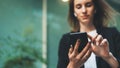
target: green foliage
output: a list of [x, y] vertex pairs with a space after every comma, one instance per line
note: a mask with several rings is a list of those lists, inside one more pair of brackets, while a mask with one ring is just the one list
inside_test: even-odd
[[40, 47], [43, 47], [39, 44], [41, 44], [41, 40], [40, 40], [36, 37], [33, 35], [33, 30], [29, 29], [31, 30], [27, 29], [23, 34], [23, 35], [21, 34], [20, 36], [20, 33], [16, 33], [11, 35], [7, 37], [1, 37], [0, 40], [0, 68], [36, 68], [35, 65], [36, 62], [39, 61], [41, 61], [38, 63], [42, 63], [46, 64], [46, 60], [42, 58], [42, 48]]

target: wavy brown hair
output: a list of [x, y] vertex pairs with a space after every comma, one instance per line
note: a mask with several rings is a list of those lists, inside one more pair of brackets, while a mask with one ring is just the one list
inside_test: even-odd
[[[112, 20], [112, 17], [115, 15], [113, 14], [117, 12], [104, 0], [92, 0], [94, 4], [96, 12], [94, 16], [93, 24], [94, 24], [96, 28], [103, 27], [107, 27], [109, 23], [109, 20]], [[72, 29], [72, 31], [77, 32], [75, 31], [79, 31], [80, 25], [79, 27], [79, 23], [77, 19], [74, 15], [74, 0], [69, 0], [69, 10], [68, 17], [68, 21]]]

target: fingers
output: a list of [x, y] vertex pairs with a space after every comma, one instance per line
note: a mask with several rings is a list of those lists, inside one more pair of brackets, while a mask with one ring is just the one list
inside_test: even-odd
[[88, 50], [84, 57], [81, 59], [82, 63], [84, 63], [90, 56], [92, 52], [93, 51]]
[[102, 35], [98, 35], [96, 39], [95, 38], [96, 44], [96, 45], [100, 45], [100, 44], [103, 39]]
[[70, 49], [69, 50], [68, 55], [71, 55], [73, 51], [73, 47], [74, 46], [70, 45]]
[[103, 39], [100, 44], [100, 46], [106, 45], [104, 46], [109, 45], [108, 40], [107, 39]]
[[77, 57], [79, 57], [79, 59], [80, 59], [86, 54], [90, 47], [91, 42], [88, 42], [84, 49], [81, 51]]
[[74, 53], [78, 53], [78, 49], [80, 44], [80, 40], [79, 38], [76, 42], [74, 49]]
[[108, 40], [103, 38], [102, 35], [97, 35], [93, 40], [93, 44], [98, 45], [96, 46], [108, 45], [109, 45]]
[[103, 40], [103, 39], [102, 35], [97, 35], [94, 39], [93, 37], [92, 43], [93, 41], [93, 44], [99, 46]]
[[74, 45], [74, 49], [72, 45], [70, 45], [70, 50], [69, 48], [68, 56], [72, 54], [73, 52], [73, 56], [74, 55], [78, 53], [78, 49], [80, 44], [80, 40], [79, 38], [76, 42], [75, 47]]

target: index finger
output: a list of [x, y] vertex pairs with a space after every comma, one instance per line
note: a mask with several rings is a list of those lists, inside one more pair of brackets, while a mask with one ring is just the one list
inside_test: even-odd
[[74, 49], [74, 52], [77, 53], [78, 51], [78, 49], [80, 44], [80, 40], [79, 38], [76, 42]]
[[81, 58], [86, 54], [90, 47], [91, 42], [88, 42], [84, 49], [79, 53], [78, 57]]

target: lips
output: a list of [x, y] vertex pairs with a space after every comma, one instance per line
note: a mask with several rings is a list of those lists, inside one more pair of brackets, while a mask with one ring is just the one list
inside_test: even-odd
[[88, 15], [84, 15], [86, 16], [80, 16], [84, 19], [87, 19], [88, 17]]

